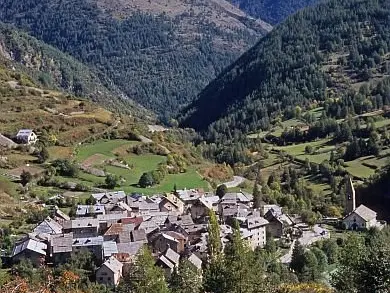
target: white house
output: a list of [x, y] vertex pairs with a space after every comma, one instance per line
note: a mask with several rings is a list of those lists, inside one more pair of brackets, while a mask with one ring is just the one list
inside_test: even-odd
[[25, 144], [31, 145], [29, 144], [34, 144], [38, 141], [37, 136], [31, 129], [20, 129], [16, 136], [16, 140], [20, 143]]
[[104, 262], [100, 268], [96, 271], [96, 278], [97, 282], [103, 284], [111, 286], [116, 286], [119, 282], [122, 275], [122, 272], [123, 264], [119, 261], [113, 256], [111, 256], [108, 260]]
[[349, 214], [343, 219], [343, 224], [346, 229], [353, 230], [357, 230], [368, 229], [372, 227], [380, 227], [381, 225], [377, 220], [377, 213], [374, 211], [363, 205], [361, 205]]

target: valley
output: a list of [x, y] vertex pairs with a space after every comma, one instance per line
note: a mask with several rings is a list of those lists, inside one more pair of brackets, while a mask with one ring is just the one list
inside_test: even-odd
[[42, 0], [0, 1], [0, 163], [0, 293], [339, 293], [388, 293], [390, 272], [389, 185], [390, 165], [390, 4], [384, 0], [288, 0], [284, 1], [216, 0]]

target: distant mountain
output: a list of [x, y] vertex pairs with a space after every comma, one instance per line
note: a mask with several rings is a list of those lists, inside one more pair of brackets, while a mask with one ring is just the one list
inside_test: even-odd
[[138, 103], [160, 114], [173, 115], [183, 103], [190, 102], [204, 86], [257, 40], [271, 29], [271, 26], [259, 20], [255, 20], [224, 0], [201, 1], [171, 0], [158, 1], [132, 0], [120, 0], [116, 1], [100, 0], [87, 1], [83, 0], [0, 0], [0, 20], [17, 26], [43, 41], [72, 56], [112, 80], [113, 84]]
[[322, 0], [228, 0], [232, 3], [245, 12], [254, 17], [259, 18], [271, 24], [275, 25], [281, 22], [285, 19], [290, 15], [296, 12], [301, 9], [317, 3]]
[[186, 110], [182, 117], [182, 124], [207, 133], [210, 139], [226, 139], [239, 136], [240, 134], [269, 128], [271, 120], [279, 116], [289, 117], [297, 106], [306, 109], [326, 99], [338, 99], [345, 97], [346, 102], [359, 104], [359, 100], [364, 101], [362, 97], [355, 94], [363, 84], [368, 87], [361, 92], [368, 96], [368, 103], [389, 105], [390, 41], [390, 2], [385, 0], [333, 0], [301, 11], [277, 27], [221, 74], [204, 89], [199, 96]]
[[12, 26], [0, 23], [0, 61], [10, 67], [12, 67], [19, 72], [23, 72], [35, 79], [34, 82], [45, 88], [58, 89], [79, 97], [88, 98], [109, 108], [123, 111], [125, 107], [129, 113], [137, 114], [144, 113], [146, 116], [147, 111], [129, 99], [119, 90], [113, 85], [111, 81], [103, 76], [98, 76], [98, 74], [72, 57], [34, 38], [23, 32], [19, 31]]

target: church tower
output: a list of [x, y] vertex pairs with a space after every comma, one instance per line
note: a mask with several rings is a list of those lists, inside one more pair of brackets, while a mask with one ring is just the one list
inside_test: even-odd
[[345, 208], [345, 214], [347, 215], [349, 214], [356, 209], [356, 196], [354, 187], [352, 181], [351, 177], [348, 176], [346, 179], [346, 189]]

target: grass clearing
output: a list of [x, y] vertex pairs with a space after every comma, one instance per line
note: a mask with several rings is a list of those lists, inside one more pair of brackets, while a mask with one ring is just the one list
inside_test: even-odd
[[365, 167], [359, 159], [357, 159], [357, 160], [346, 162], [346, 170], [352, 175], [361, 178], [367, 178], [374, 174], [375, 172], [375, 170], [366, 166]]
[[289, 154], [294, 156], [305, 155], [305, 150], [306, 146], [311, 146], [314, 148], [318, 148], [318, 151], [322, 152], [322, 149], [329, 150], [329, 151], [335, 148], [335, 146], [333, 146], [329, 145], [329, 144], [331, 140], [329, 139], [322, 139], [316, 141], [298, 144], [291, 145], [287, 146], [279, 147], [274, 148], [280, 151], [284, 151]]
[[91, 144], [86, 144], [78, 148], [76, 157], [77, 161], [83, 161], [89, 157], [95, 154], [100, 154], [105, 155], [109, 157], [114, 157], [113, 151], [117, 148], [126, 145], [129, 147], [138, 143], [140, 143], [136, 141], [132, 141], [121, 139], [118, 139], [114, 140], [99, 140]]
[[63, 159], [69, 159], [72, 157], [73, 153], [73, 148], [71, 147], [53, 146], [51, 146], [47, 148], [47, 149], [49, 153], [50, 160]]

